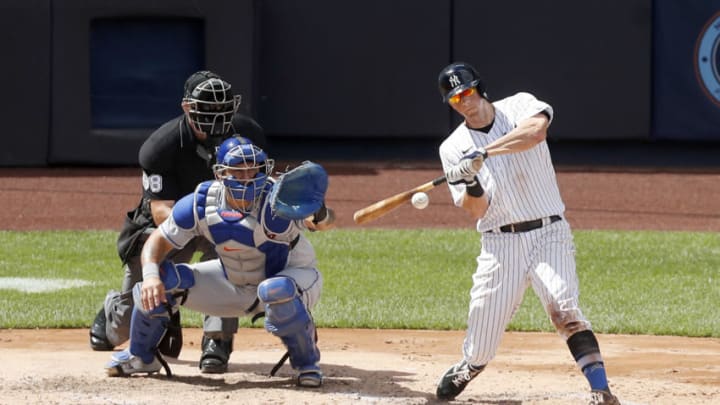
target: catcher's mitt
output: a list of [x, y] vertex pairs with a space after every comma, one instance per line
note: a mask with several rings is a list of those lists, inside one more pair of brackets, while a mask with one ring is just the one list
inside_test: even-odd
[[299, 166], [281, 175], [275, 184], [269, 196], [271, 207], [273, 214], [285, 219], [294, 220], [305, 219], [319, 210], [323, 205], [325, 196], [328, 186], [328, 176], [324, 168], [318, 164], [306, 160]]

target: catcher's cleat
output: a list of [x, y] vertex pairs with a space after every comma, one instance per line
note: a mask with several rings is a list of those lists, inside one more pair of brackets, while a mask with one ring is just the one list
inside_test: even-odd
[[591, 392], [591, 399], [588, 405], [620, 405], [619, 400], [613, 394], [608, 391], [602, 390], [595, 390]]
[[113, 377], [127, 377], [133, 374], [142, 373], [152, 374], [160, 371], [162, 364], [156, 355], [151, 363], [145, 363], [140, 357], [132, 355], [127, 348], [125, 350], [115, 353], [111, 357], [111, 361], [107, 363], [105, 367], [107, 371], [108, 376]]
[[107, 321], [104, 308], [101, 308], [97, 314], [90, 329], [89, 336], [90, 334], [90, 346], [93, 351], [110, 351], [114, 349], [114, 345], [110, 343], [106, 336], [106, 325]]
[[319, 367], [315, 366], [311, 366], [299, 371], [297, 378], [297, 386], [303, 387], [316, 388], [320, 387], [322, 384], [323, 377]]
[[203, 336], [202, 343], [202, 353], [199, 366], [202, 373], [221, 374], [226, 372], [228, 368], [228, 363], [230, 355], [233, 349], [233, 337], [228, 340], [219, 339], [215, 339]]
[[450, 367], [441, 378], [438, 384], [436, 394], [437, 398], [443, 400], [452, 400], [463, 391], [469, 382], [482, 372], [485, 366], [476, 367], [470, 366], [464, 359], [462, 361]]

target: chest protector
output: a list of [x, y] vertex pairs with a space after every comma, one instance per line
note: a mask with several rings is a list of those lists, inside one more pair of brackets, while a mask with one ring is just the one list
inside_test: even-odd
[[272, 277], [286, 267], [290, 250], [299, 237], [301, 231], [292, 221], [273, 216], [266, 197], [273, 183], [268, 183], [259, 207], [250, 214], [230, 209], [224, 205], [225, 189], [221, 182], [209, 182], [201, 184], [196, 191], [195, 208], [199, 230], [213, 244], [222, 264], [227, 278], [235, 285], [256, 285], [266, 278]]

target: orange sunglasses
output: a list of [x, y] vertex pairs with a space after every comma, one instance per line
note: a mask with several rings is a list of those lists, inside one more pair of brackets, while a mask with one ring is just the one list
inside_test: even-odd
[[451, 104], [457, 104], [460, 102], [461, 98], [468, 97], [472, 95], [477, 91], [474, 87], [471, 87], [456, 94], [450, 97], [448, 100]]

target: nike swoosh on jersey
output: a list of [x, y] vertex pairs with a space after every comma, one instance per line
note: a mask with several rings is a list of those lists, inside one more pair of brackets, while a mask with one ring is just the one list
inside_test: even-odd
[[223, 250], [227, 252], [240, 251], [244, 249], [242, 248], [232, 248], [225, 246], [224, 245]]

